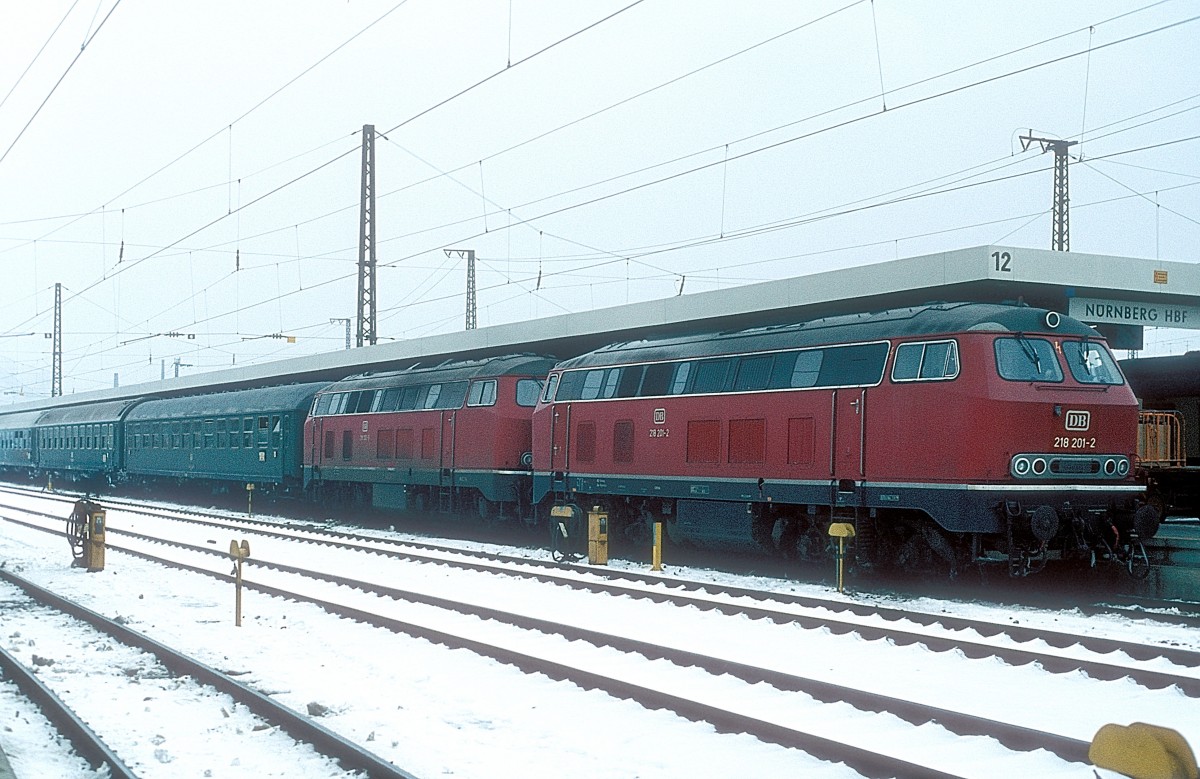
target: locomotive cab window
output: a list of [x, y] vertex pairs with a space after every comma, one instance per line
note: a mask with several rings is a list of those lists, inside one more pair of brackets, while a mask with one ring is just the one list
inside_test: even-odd
[[953, 340], [923, 343], [907, 343], [898, 345], [892, 372], [892, 381], [897, 382], [928, 380], [949, 380], [957, 377], [959, 368], [957, 345]]
[[998, 374], [1006, 380], [1020, 381], [1062, 382], [1063, 375], [1052, 345], [1049, 341], [1039, 338], [1017, 337], [999, 338], [994, 342]]
[[1080, 383], [1119, 385], [1123, 383], [1123, 378], [1109, 351], [1100, 344], [1086, 341], [1062, 341], [1062, 352], [1072, 376]]
[[542, 384], [540, 381], [532, 379], [521, 379], [517, 381], [516, 389], [515, 402], [520, 407], [532, 407], [536, 405], [539, 396], [541, 392]]

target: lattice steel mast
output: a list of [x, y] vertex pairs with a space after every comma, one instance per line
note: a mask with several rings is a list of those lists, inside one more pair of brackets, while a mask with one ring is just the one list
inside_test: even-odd
[[377, 311], [376, 298], [375, 204], [375, 133], [373, 125], [363, 125], [360, 237], [358, 271], [357, 346], [374, 345], [377, 339], [376, 324]]
[[1027, 150], [1034, 141], [1039, 144], [1043, 153], [1053, 150], [1055, 157], [1055, 170], [1053, 208], [1052, 249], [1058, 251], [1069, 251], [1069, 205], [1068, 152], [1069, 147], [1077, 144], [1077, 141], [1071, 141], [1034, 137], [1031, 130], [1029, 135], [1020, 137], [1023, 150]]
[[51, 396], [54, 397], [63, 395], [62, 366], [62, 308], [61, 283], [55, 283], [55, 289], [52, 352], [52, 379]]

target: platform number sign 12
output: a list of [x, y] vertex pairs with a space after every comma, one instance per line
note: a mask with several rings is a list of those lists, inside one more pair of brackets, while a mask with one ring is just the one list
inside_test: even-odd
[[1011, 253], [1006, 251], [998, 251], [990, 253], [993, 261], [994, 270], [997, 272], [1012, 273], [1011, 267], [1012, 257]]

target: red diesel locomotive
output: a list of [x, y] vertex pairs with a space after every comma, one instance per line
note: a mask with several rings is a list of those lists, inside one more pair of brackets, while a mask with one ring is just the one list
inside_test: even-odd
[[608, 510], [610, 530], [642, 535], [653, 521], [663, 521], [672, 540], [706, 546], [751, 546], [808, 559], [825, 552], [831, 522], [853, 523], [859, 563], [958, 570], [971, 562], [1004, 562], [1015, 577], [1037, 570], [1048, 560], [1115, 554], [1157, 531], [1159, 517], [1130, 473], [1136, 447], [1138, 404], [1102, 338], [1092, 328], [1059, 313], [1022, 306], [963, 303], [933, 305], [749, 330], [614, 344], [561, 363], [550, 373], [533, 417], [534, 501]]
[[484, 517], [502, 514], [530, 515], [531, 413], [553, 360], [539, 356], [519, 355], [351, 377], [332, 384], [317, 394], [304, 428], [304, 481], [309, 495], [316, 500], [361, 503], [379, 507], [477, 511]]

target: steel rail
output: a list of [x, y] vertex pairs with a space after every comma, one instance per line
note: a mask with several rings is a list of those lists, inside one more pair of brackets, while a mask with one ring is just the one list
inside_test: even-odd
[[369, 776], [390, 779], [416, 779], [414, 776], [357, 744], [222, 673], [142, 634], [41, 587], [5, 569], [0, 569], [0, 578], [20, 588], [34, 600], [75, 617], [121, 642], [152, 654], [166, 667], [177, 675], [191, 677], [229, 695], [259, 717], [278, 726], [294, 738], [311, 744], [322, 753], [334, 759], [347, 769], [366, 771]]

